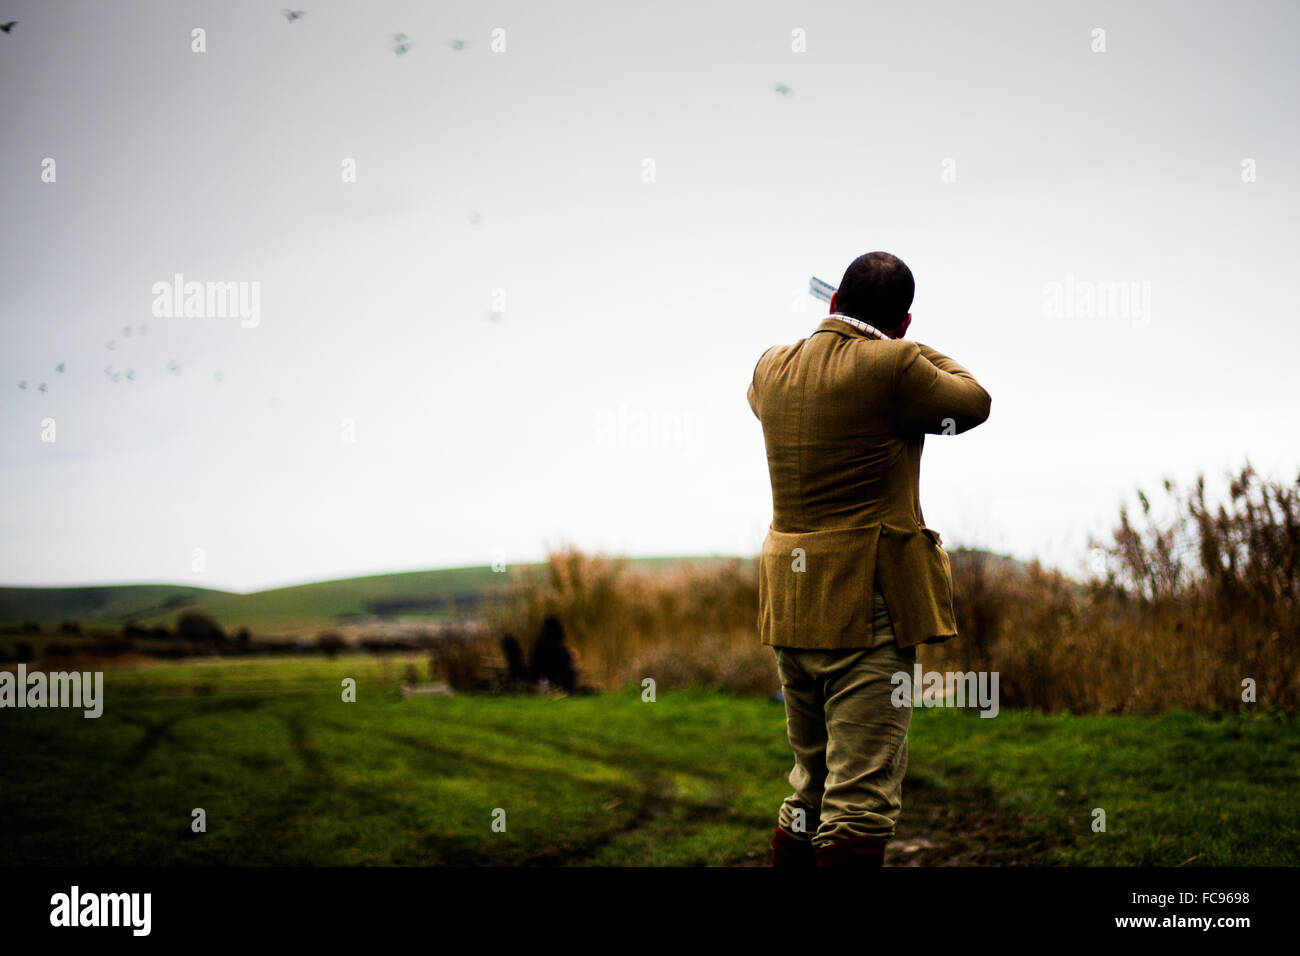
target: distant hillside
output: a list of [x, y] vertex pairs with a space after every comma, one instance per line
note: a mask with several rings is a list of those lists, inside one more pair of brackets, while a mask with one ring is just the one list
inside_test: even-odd
[[[57, 588], [0, 588], [0, 628], [11, 631], [28, 621], [40, 623], [45, 631], [53, 630], [64, 620], [77, 620], [84, 629], [119, 628], [129, 621], [146, 628], [160, 625], [171, 629], [182, 611], [195, 608], [211, 616], [227, 633], [246, 626], [256, 635], [299, 632], [328, 626], [374, 620], [445, 619], [472, 615], [507, 586], [508, 574], [494, 573], [489, 565], [348, 578], [254, 592], [247, 594], [183, 586], [151, 585]], [[685, 561], [712, 561], [720, 558], [667, 557], [635, 559], [631, 563], [667, 568]], [[516, 568], [534, 568], [538, 565], [520, 565]]]
[[[508, 575], [493, 573], [490, 565], [348, 578], [242, 594], [226, 593], [210, 595], [194, 605], [214, 618], [226, 630], [247, 627], [256, 633], [378, 618], [443, 618], [474, 613], [481, 601], [504, 588]], [[171, 626], [180, 612], [173, 612], [152, 617], [141, 622], [145, 626]]]
[[84, 626], [90, 623], [116, 625], [147, 616], [165, 615], [174, 610], [210, 598], [233, 596], [226, 592], [196, 587], [165, 585], [124, 585], [120, 586], [54, 587], [0, 587], [0, 626], [32, 621], [45, 625], [56, 625], [63, 620], [76, 620]]

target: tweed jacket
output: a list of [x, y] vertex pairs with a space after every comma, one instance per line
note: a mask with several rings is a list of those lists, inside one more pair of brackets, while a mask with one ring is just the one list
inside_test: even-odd
[[960, 434], [984, 422], [990, 414], [990, 395], [963, 366], [933, 349], [905, 339], [877, 338], [833, 316], [827, 316], [812, 335], [792, 345], [771, 347], [758, 359], [748, 391], [749, 404], [762, 425], [773, 498], [773, 517], [760, 555], [759, 628], [763, 644], [785, 647], [835, 649], [873, 646], [873, 591], [877, 585], [885, 599], [897, 641], [904, 647], [956, 637], [950, 565], [938, 532], [925, 526], [919, 498], [920, 464], [925, 434]]

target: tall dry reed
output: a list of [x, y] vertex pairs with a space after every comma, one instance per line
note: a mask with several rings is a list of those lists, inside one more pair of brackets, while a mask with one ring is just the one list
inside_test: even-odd
[[[1241, 709], [1246, 688], [1253, 681], [1259, 706], [1295, 709], [1300, 697], [1300, 482], [1263, 481], [1248, 465], [1232, 478], [1226, 499], [1216, 506], [1207, 501], [1203, 477], [1185, 491], [1166, 481], [1164, 509], [1156, 509], [1140, 490], [1136, 515], [1124, 508], [1108, 541], [1092, 542], [1103, 565], [1093, 580], [1077, 582], [1058, 571], [980, 551], [956, 549], [950, 552], [959, 638], [921, 648], [919, 660], [927, 670], [998, 671], [1002, 706], [1073, 712], [1152, 713], [1173, 707]], [[756, 637], [757, 571], [754, 561], [712, 560], [656, 566], [566, 549], [552, 553], [541, 568], [517, 570], [509, 596], [497, 610], [497, 626], [520, 635], [527, 647], [547, 613], [559, 616], [578, 655], [582, 678], [590, 685], [608, 690], [652, 676], [661, 688], [697, 684], [746, 693], [771, 693], [778, 689], [773, 656]]]

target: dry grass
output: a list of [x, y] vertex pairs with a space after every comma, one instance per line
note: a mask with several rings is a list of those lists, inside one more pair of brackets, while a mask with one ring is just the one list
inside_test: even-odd
[[1215, 507], [1206, 502], [1203, 476], [1186, 493], [1166, 480], [1164, 508], [1154, 510], [1148, 496], [1138, 491], [1139, 519], [1123, 509], [1110, 541], [1093, 543], [1106, 560], [1096, 579], [1080, 584], [1034, 563], [1023, 567], [982, 553], [958, 551], [951, 555], [960, 639], [921, 652], [926, 666], [938, 670], [997, 670], [1000, 674], [1002, 703], [1052, 712], [1153, 713], [1176, 707], [1237, 709], [1243, 706], [1243, 680], [1255, 681], [1260, 705], [1294, 709], [1300, 702], [1300, 634], [1297, 630], [1297, 597], [1300, 587], [1300, 483], [1264, 482], [1248, 465], [1231, 480], [1227, 500]]
[[[1169, 519], [1156, 521], [1149, 499], [1139, 491], [1140, 520], [1123, 510], [1111, 541], [1097, 543], [1107, 566], [1093, 581], [1078, 582], [1034, 562], [1026, 565], [982, 551], [951, 551], [959, 639], [920, 649], [921, 664], [929, 670], [998, 670], [1002, 706], [1090, 713], [1155, 713], [1172, 707], [1240, 709], [1245, 679], [1257, 682], [1259, 705], [1293, 709], [1300, 703], [1300, 482], [1264, 482], [1248, 466], [1233, 478], [1227, 500], [1217, 507], [1206, 502], [1203, 478], [1185, 493], [1165, 482]], [[660, 570], [569, 548], [552, 553], [540, 572], [518, 571], [509, 597], [497, 610], [497, 625], [529, 642], [547, 613], [561, 617], [585, 683], [607, 690], [653, 677], [661, 688], [700, 685], [750, 694], [770, 694], [778, 689], [773, 656], [756, 636], [757, 570], [740, 560], [685, 563]]]
[[576, 654], [582, 682], [608, 691], [652, 676], [658, 687], [681, 687], [693, 684], [745, 693], [774, 693], [779, 687], [771, 650], [760, 645], [756, 636], [757, 571], [738, 559], [675, 563], [666, 567], [632, 564], [621, 558], [585, 554], [571, 547], [552, 552], [540, 570], [514, 569], [509, 597], [495, 610], [499, 629], [519, 635], [527, 648], [546, 614], [556, 614], [564, 624], [567, 642]]

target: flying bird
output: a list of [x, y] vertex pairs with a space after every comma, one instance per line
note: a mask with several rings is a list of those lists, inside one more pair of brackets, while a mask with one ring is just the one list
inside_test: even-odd
[[458, 51], [464, 49], [466, 45], [465, 41], [457, 39], [451, 39], [450, 44], [451, 48]]
[[107, 344], [107, 348], [111, 350], [115, 350], [115, 340], [110, 340]]
[[283, 14], [288, 22], [291, 23], [305, 15], [305, 11], [284, 9]]
[[27, 386], [26, 380], [18, 382], [18, 387], [22, 390], [26, 390]]
[[168, 369], [175, 374], [179, 374], [181, 370], [181, 366], [174, 360], [171, 360], [168, 364]]
[[38, 391], [42, 393], [46, 392], [46, 383], [40, 383], [38, 387]]
[[776, 92], [784, 96], [788, 96], [792, 95], [792, 89], [787, 85], [783, 84], [779, 84], [774, 87]]
[[123, 332], [122, 333], [124, 337], [129, 337], [132, 333], [132, 326], [128, 326], [123, 328]]
[[0, 30], [7, 34], [11, 32], [12, 28], [17, 25], [18, 21], [10, 21], [0, 25]]
[[65, 369], [65, 363], [61, 362], [55, 367], [56, 373], [62, 374]]
[[402, 33], [397, 33], [393, 35], [394, 47], [394, 51], [397, 55], [401, 55], [407, 52], [412, 44], [406, 34]]
[[126, 378], [128, 382], [134, 382], [134, 374], [135, 376], [134, 370], [128, 369], [125, 374]]

